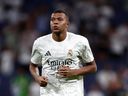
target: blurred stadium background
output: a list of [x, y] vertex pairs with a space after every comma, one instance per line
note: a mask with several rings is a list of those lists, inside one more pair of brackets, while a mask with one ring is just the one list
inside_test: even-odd
[[0, 96], [39, 96], [39, 87], [30, 75], [28, 67], [30, 61], [31, 49], [33, 42], [37, 37], [50, 33], [49, 25], [49, 21], [51, 13], [54, 9], [64, 9], [68, 11], [70, 16], [70, 24], [69, 31], [74, 32], [72, 33], [80, 34], [88, 38], [95, 57], [98, 68], [98, 72], [94, 74], [90, 74], [85, 77], [85, 90], [86, 96], [128, 96], [128, 0], [0, 0]]

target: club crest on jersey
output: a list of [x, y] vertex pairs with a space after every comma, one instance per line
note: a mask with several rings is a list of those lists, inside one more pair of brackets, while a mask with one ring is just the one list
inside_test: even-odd
[[73, 55], [73, 53], [71, 49], [69, 49], [67, 55], [68, 58], [71, 58]]

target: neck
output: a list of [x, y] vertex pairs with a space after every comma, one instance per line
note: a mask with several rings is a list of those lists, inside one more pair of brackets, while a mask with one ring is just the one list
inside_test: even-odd
[[52, 37], [55, 41], [60, 42], [64, 40], [66, 38], [67, 34], [66, 32], [60, 32], [54, 33], [53, 31], [52, 36]]

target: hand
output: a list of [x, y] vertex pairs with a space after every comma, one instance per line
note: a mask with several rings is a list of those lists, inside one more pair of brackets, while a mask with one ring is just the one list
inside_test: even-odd
[[58, 70], [58, 72], [57, 73], [61, 76], [65, 78], [69, 77], [76, 76], [78, 72], [78, 69], [71, 69], [69, 68], [71, 67], [62, 65]]
[[47, 78], [42, 76], [38, 76], [37, 78], [36, 76], [36, 80], [38, 84], [42, 87], [46, 87], [48, 82], [48, 79]]

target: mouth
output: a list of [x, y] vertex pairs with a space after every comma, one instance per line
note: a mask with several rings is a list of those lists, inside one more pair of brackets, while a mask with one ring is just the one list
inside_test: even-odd
[[57, 26], [53, 26], [53, 30], [59, 30], [59, 27]]

